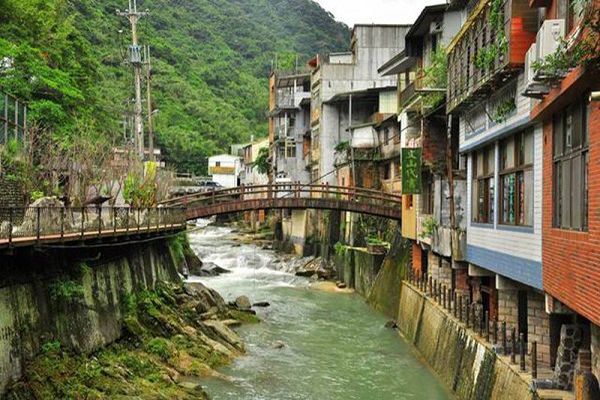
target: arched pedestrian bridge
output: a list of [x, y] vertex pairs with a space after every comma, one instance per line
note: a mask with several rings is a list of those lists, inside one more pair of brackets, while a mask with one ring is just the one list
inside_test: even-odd
[[176, 198], [160, 203], [165, 207], [182, 206], [185, 210], [186, 218], [190, 220], [200, 218], [206, 218], [218, 215], [260, 210], [283, 209], [313, 209], [345, 211], [393, 219], [401, 221], [402, 207], [402, 197], [381, 191], [361, 188], [324, 185], [306, 185], [298, 183], [279, 183], [268, 185], [242, 186], [233, 188], [201, 193]]

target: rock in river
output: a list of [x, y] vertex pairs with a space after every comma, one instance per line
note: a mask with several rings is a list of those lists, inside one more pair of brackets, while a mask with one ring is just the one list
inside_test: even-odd
[[258, 302], [253, 304], [253, 307], [257, 307], [262, 308], [270, 307], [270, 303], [268, 302]]
[[252, 304], [247, 296], [239, 296], [235, 301], [235, 306], [241, 310], [247, 310], [251, 308]]

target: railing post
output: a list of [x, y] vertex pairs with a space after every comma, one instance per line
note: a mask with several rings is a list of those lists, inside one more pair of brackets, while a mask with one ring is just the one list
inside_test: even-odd
[[112, 214], [113, 232], [113, 236], [116, 236], [117, 232], [117, 208], [114, 206], [112, 206], [110, 210], [109, 208], [109, 213], [112, 208]]
[[449, 287], [447, 290], [447, 309], [448, 313], [451, 313], [452, 311], [452, 291]]
[[211, 204], [214, 205], [215, 205], [216, 201], [216, 191], [217, 190], [213, 189], [211, 195]]
[[523, 372], [527, 371], [526, 370], [526, 361], [525, 359], [526, 355], [526, 345], [524, 337], [524, 333], [520, 333], [520, 370]]
[[446, 290], [446, 285], [443, 285], [442, 288], [442, 308], [446, 309], [446, 304], [447, 298], [446, 300], [447, 295]]
[[160, 231], [162, 211], [161, 208], [156, 207], [155, 209], [157, 221], [156, 230], [157, 235]]
[[536, 380], [538, 376], [537, 359], [537, 341], [533, 341], [532, 344], [531, 352], [531, 356], [532, 360], [531, 359], [532, 373], [532, 379]]
[[63, 207], [61, 207], [60, 220], [60, 239], [62, 243], [64, 240], [64, 224], [65, 212], [65, 208]]
[[498, 344], [498, 321], [495, 319], [493, 322], [493, 344], [496, 345]]
[[504, 356], [508, 354], [507, 341], [506, 321], [503, 321], [502, 324], [502, 344]]
[[511, 356], [511, 362], [512, 364], [516, 364], [516, 353], [517, 349], [516, 342], [516, 328], [513, 328], [511, 334], [511, 342], [512, 347]]
[[141, 226], [140, 208], [137, 208], [137, 232], [139, 235]]
[[435, 302], [439, 302], [438, 291], [438, 284], [437, 279], [434, 279], [433, 282], [433, 298]]
[[476, 313], [478, 314], [479, 330], [479, 336], [482, 337], [483, 337], [484, 319], [485, 319], [483, 311], [483, 309], [481, 309]]
[[100, 205], [97, 207], [98, 219], [98, 235], [100, 238], [102, 231], [102, 208]]
[[14, 209], [15, 208], [11, 207], [9, 209], [9, 220], [8, 235], [8, 239], [9, 247], [12, 247], [13, 235], [14, 215]]
[[458, 307], [457, 300], [457, 294], [455, 290], [456, 289], [452, 289], [452, 295], [453, 311], [453, 315], [456, 319], [457, 317], [457, 305]]
[[485, 329], [486, 341], [489, 342], [490, 342], [490, 336], [489, 317], [489, 311], [486, 311], [485, 314]]
[[40, 240], [41, 232], [41, 208], [39, 207], [37, 207], [36, 214], [37, 215], [36, 230], [37, 243], [39, 244]]
[[85, 206], [82, 206], [81, 209], [81, 240], [85, 239], [84, 238], [85, 224]]
[[466, 327], [469, 328], [470, 326], [470, 305], [468, 304], [466, 304], [465, 311], [466, 311], [465, 316], [466, 314]]

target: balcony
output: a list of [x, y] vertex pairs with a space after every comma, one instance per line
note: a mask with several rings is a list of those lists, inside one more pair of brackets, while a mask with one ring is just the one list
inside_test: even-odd
[[487, 97], [506, 81], [520, 72], [524, 66], [526, 53], [535, 39], [537, 28], [537, 10], [529, 8], [528, 0], [497, 0], [493, 1], [481, 0], [473, 10], [463, 26], [448, 48], [448, 71], [447, 112], [463, 111], [471, 105]]
[[305, 128], [296, 128], [281, 126], [275, 126], [275, 141], [284, 140], [296, 140], [300, 142], [303, 141], [303, 137], [307, 129]]
[[293, 91], [293, 88], [288, 88], [291, 90], [278, 90], [276, 98], [276, 108], [275, 113], [277, 113], [288, 110], [299, 110], [301, 107], [301, 103], [305, 100], [310, 100], [311, 95], [310, 92], [304, 92], [302, 88], [298, 88], [297, 91]]

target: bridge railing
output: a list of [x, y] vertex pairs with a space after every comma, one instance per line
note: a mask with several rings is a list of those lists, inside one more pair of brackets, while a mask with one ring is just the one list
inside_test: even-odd
[[223, 189], [174, 198], [160, 203], [165, 206], [172, 206], [177, 205], [185, 207], [192, 203], [196, 206], [207, 206], [230, 202], [264, 199], [307, 198], [332, 199], [359, 202], [394, 208], [402, 208], [402, 196], [377, 190], [354, 187], [337, 186], [324, 184], [315, 185], [296, 183], [278, 183], [267, 185], [240, 186], [233, 188]]
[[59, 207], [8, 207], [0, 208], [0, 245], [11, 244], [30, 241], [72, 239], [77, 237], [88, 238], [96, 235], [101, 236], [159, 232], [181, 227], [186, 223], [185, 211], [184, 207], [168, 207], [142, 208], [120, 207], [96, 207], [92, 206], [71, 208]]

